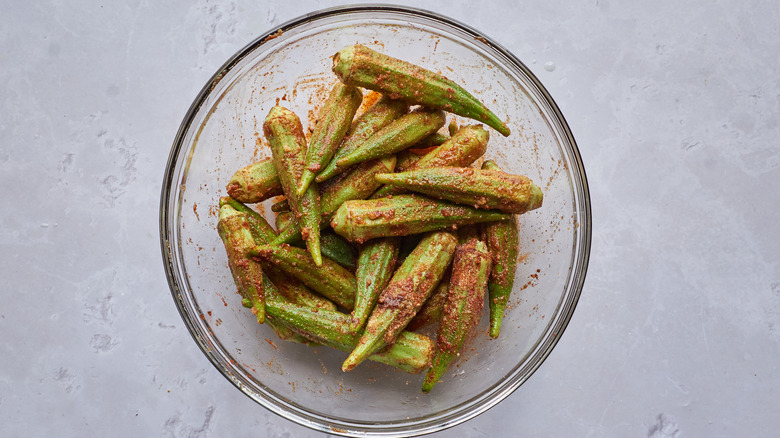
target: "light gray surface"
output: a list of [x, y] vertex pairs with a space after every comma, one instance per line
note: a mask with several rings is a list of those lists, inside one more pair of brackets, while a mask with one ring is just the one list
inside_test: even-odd
[[[432, 2], [424, 6], [482, 30], [513, 52], [539, 76], [563, 111], [578, 142], [590, 181], [594, 226], [590, 270], [577, 311], [556, 349], [530, 381], [492, 410], [438, 436], [772, 436], [780, 426], [775, 410], [780, 393], [780, 294], [778, 206], [780, 202], [780, 10], [770, 1], [622, 2], [598, 0], [587, 2], [496, 2], [489, 7], [463, 1]], [[205, 81], [235, 51], [276, 24], [336, 2], [170, 2], [0, 2], [0, 247], [2, 251], [0, 299], [0, 436], [323, 436], [269, 413], [234, 388], [211, 366], [187, 333], [170, 296], [161, 261], [158, 233], [158, 206], [161, 181], [171, 144], [184, 113]]]

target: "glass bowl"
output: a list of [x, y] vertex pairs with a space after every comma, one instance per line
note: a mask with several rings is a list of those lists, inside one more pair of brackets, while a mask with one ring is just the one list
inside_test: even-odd
[[[312, 429], [347, 436], [410, 436], [438, 431], [470, 419], [500, 402], [531, 376], [555, 346], [572, 315], [582, 288], [588, 262], [591, 230], [590, 206], [586, 177], [576, 143], [558, 107], [535, 76], [517, 58], [489, 38], [466, 25], [431, 12], [395, 6], [355, 6], [323, 10], [293, 20], [256, 39], [228, 60], [202, 89], [185, 116], [172, 147], [162, 189], [160, 223], [164, 263], [174, 301], [193, 338], [216, 368], [239, 389], [270, 411]], [[270, 108], [278, 102], [300, 115], [305, 128], [311, 129], [317, 109], [337, 79], [331, 72], [331, 56], [342, 48], [357, 42], [444, 74], [486, 103], [513, 131], [507, 138], [492, 130], [487, 156], [510, 173], [528, 175], [546, 194], [542, 208], [520, 216], [520, 255], [513, 292], [498, 340], [487, 337], [487, 311], [459, 361], [429, 395], [420, 392], [424, 374], [410, 375], [380, 364], [364, 363], [348, 374], [339, 369], [347, 354], [324, 347], [315, 348], [279, 340], [268, 326], [255, 324], [252, 313], [243, 308], [229, 271], [224, 248], [216, 231], [218, 200], [234, 170], [271, 154], [262, 136], [262, 123]], [[256, 206], [259, 211], [270, 214], [268, 203]], [[458, 123], [476, 123], [457, 117]]]

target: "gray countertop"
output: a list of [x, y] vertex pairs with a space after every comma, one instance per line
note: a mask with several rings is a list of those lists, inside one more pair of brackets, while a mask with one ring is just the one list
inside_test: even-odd
[[[770, 1], [625, 2], [597, 0], [586, 2], [429, 2], [424, 6], [482, 30], [518, 56], [539, 77], [561, 108], [579, 145], [590, 183], [594, 224], [590, 268], [578, 308], [560, 342], [544, 364], [520, 389], [490, 411], [438, 436], [590, 436], [625, 437], [772, 436], [780, 426], [775, 407], [780, 396], [780, 228], [777, 214], [780, 196], [780, 9]], [[2, 251], [0, 299], [0, 436], [271, 436], [324, 436], [268, 412], [233, 387], [208, 361], [188, 334], [171, 298], [160, 258], [158, 207], [163, 171], [179, 123], [202, 85], [228, 57], [260, 34], [288, 19], [337, 2], [229, 1], [0, 2], [0, 247]]]

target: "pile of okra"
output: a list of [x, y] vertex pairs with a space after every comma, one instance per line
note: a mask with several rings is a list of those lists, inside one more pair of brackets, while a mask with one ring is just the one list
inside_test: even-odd
[[[497, 337], [514, 280], [518, 249], [518, 215], [541, 206], [543, 194], [528, 177], [504, 173], [492, 160], [485, 161], [479, 169], [471, 167], [486, 151], [490, 133], [480, 124], [460, 126], [449, 123], [449, 135], [441, 133], [448, 112], [482, 122], [506, 137], [511, 133], [504, 123], [466, 90], [441, 75], [357, 44], [340, 50], [333, 58], [333, 71], [339, 79], [319, 113], [308, 144], [299, 117], [281, 106], [272, 107], [262, 126], [273, 156], [238, 170], [227, 185], [228, 195], [220, 199], [218, 230], [226, 249], [230, 269], [245, 307], [251, 308], [259, 323], [269, 324], [281, 339], [313, 345], [327, 345], [350, 353], [341, 368], [348, 372], [368, 358], [415, 374], [429, 368], [422, 388], [427, 393], [442, 378], [478, 322], [487, 295], [490, 314], [490, 337]], [[271, 209], [277, 213], [275, 229], [255, 210], [246, 205], [284, 195]], [[363, 98], [363, 88], [382, 95], [356, 119]], [[437, 341], [415, 331], [430, 323], [438, 323]]]

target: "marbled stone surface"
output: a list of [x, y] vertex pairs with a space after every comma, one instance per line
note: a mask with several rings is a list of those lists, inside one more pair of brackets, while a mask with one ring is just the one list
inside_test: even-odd
[[[483, 3], [452, 0], [425, 3], [424, 7], [451, 16], [487, 33], [522, 59], [539, 76], [563, 111], [578, 142], [590, 181], [594, 228], [590, 269], [578, 308], [559, 345], [531, 379], [496, 408], [437, 436], [591, 436], [624, 437], [774, 436], [780, 426], [776, 405], [780, 395], [780, 228], [777, 214], [780, 196], [780, 9], [771, 1], [624, 2], [611, 0]], [[213, 368], [191, 339], [171, 300], [161, 261], [158, 231], [159, 191], [170, 147], [185, 111], [205, 82], [230, 55], [276, 24], [337, 2], [237, 1], [0, 2], [0, 279], [0, 436], [324, 437], [272, 414], [236, 390]]]

